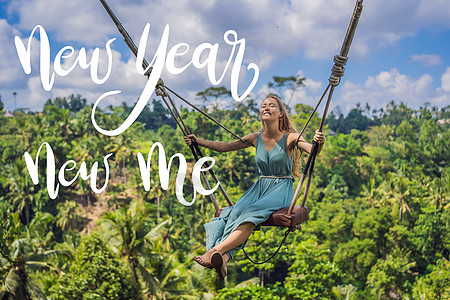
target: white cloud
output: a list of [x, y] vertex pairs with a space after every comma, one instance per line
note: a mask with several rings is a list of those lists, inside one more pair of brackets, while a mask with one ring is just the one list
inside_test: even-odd
[[[14, 44], [14, 36], [20, 34], [18, 30], [13, 27], [4, 19], [0, 19], [0, 88], [1, 100], [6, 108], [11, 111], [15, 109], [15, 108], [24, 107], [23, 105], [19, 105], [20, 99], [23, 99], [27, 89], [26, 76], [20, 64]], [[37, 56], [34, 52], [31, 56], [31, 60], [36, 61]], [[36, 47], [36, 43], [35, 38], [32, 43], [32, 47]], [[17, 93], [14, 97], [13, 93]]]
[[[299, 70], [297, 73], [297, 76], [306, 78], [304, 81], [304, 85], [299, 88], [295, 93], [291, 102], [292, 108], [296, 104], [301, 103], [313, 106], [316, 104], [319, 99], [317, 95], [321, 90], [322, 86], [322, 82], [314, 80], [305, 75], [303, 71]], [[285, 93], [285, 98], [290, 96], [289, 94]]]
[[318, 81], [314, 81], [313, 79], [307, 78], [304, 81], [305, 87], [311, 90], [311, 92], [317, 92], [322, 86], [322, 82]]
[[[146, 22], [152, 23], [153, 39], [157, 41], [165, 24], [171, 24], [171, 43], [186, 42], [193, 46], [205, 41], [216, 42], [227, 29], [236, 29], [240, 35], [246, 37], [251, 54], [248, 58], [255, 60], [264, 67], [287, 55], [298, 55], [300, 50], [307, 58], [327, 58], [339, 50], [355, 3], [355, 0], [315, 0], [279, 1], [267, 0], [249, 0], [229, 1], [193, 0], [164, 1], [160, 0], [144, 1], [108, 1], [118, 18], [136, 41]], [[391, 44], [406, 36], [412, 36], [420, 27], [434, 25], [444, 29], [450, 28], [450, 21], [447, 13], [450, 9], [450, 2], [443, 0], [433, 1], [417, 0], [401, 1], [380, 0], [365, 2], [361, 20], [351, 53], [357, 56], [366, 56], [371, 46], [378, 47]], [[10, 3], [10, 12], [18, 13], [20, 17], [20, 29], [31, 30], [36, 24], [40, 24], [53, 33], [59, 41], [74, 41], [92, 46], [105, 41], [108, 35], [118, 35], [114, 26], [99, 1], [82, 0], [72, 1], [38, 0], [16, 0]]]
[[450, 68], [448, 68], [446, 73], [442, 77], [442, 88], [434, 89], [432, 85], [433, 79], [429, 74], [425, 74], [416, 79], [401, 73], [395, 68], [388, 71], [384, 71], [375, 76], [369, 76], [364, 84], [355, 84], [349, 81], [344, 83], [340, 97], [334, 102], [339, 104], [347, 112], [358, 103], [363, 104], [367, 102], [373, 108], [378, 108], [383, 106], [393, 100], [398, 103], [401, 102], [407, 103], [410, 107], [417, 108], [429, 101], [432, 105], [442, 105], [444, 99], [448, 99], [450, 95], [450, 89], [446, 90], [450, 82], [445, 84], [446, 78], [450, 78]]
[[34, 111], [38, 111], [42, 110], [43, 104], [45, 104], [46, 100], [53, 98], [53, 92], [46, 92], [42, 87], [39, 77], [35, 76], [29, 78], [27, 82], [28, 84], [27, 89], [23, 90], [19, 93], [20, 97], [18, 95], [17, 102], [17, 108], [28, 108]]
[[447, 67], [446, 71], [444, 73], [441, 78], [441, 87], [437, 89], [436, 94], [435, 96], [431, 98], [431, 102], [437, 105], [442, 106], [448, 106], [450, 103], [450, 67]]
[[377, 1], [370, 1], [364, 2], [364, 7], [358, 31], [358, 37], [366, 43], [374, 47], [382, 47], [395, 43], [405, 37], [409, 37], [414, 35], [423, 28], [431, 29], [433, 27], [443, 30], [448, 30], [450, 27], [450, 20], [447, 13], [450, 9], [450, 2], [445, 0], [430, 1], [424, 0], [393, 1], [389, 0], [379, 0]]
[[[194, 48], [202, 42], [220, 43], [218, 70], [223, 66], [231, 48], [223, 42], [223, 33], [229, 29], [237, 30], [239, 37], [246, 37], [245, 63], [256, 62], [260, 67], [262, 72], [279, 61], [298, 56], [315, 59], [328, 59], [339, 50], [356, 0], [299, 0], [295, 1], [279, 0], [242, 0], [236, 1], [190, 0], [165, 1], [161, 0], [144, 1], [139, 0], [122, 1], [108, 0], [109, 4], [137, 44], [146, 22], [152, 23], [146, 57], [150, 59], [159, 43], [164, 25], [170, 24], [169, 46], [182, 42], [188, 43], [192, 47], [185, 59], [189, 60]], [[123, 98], [136, 100], [143, 88], [142, 80], [132, 76], [135, 72], [132, 56], [126, 47], [112, 22], [99, 1], [14, 0], [10, 2], [8, 12], [18, 16], [18, 27], [22, 32], [22, 38], [27, 37], [34, 26], [41, 24], [49, 33], [50, 38], [60, 47], [69, 44], [92, 48], [103, 46], [110, 37], [119, 37], [113, 44], [114, 49], [123, 53], [122, 57], [115, 57], [113, 75], [105, 86], [96, 86], [91, 83], [86, 71], [79, 70], [64, 78], [58, 78], [53, 91], [42, 99], [69, 92], [79, 93], [86, 97], [96, 99], [102, 90], [123, 89]], [[423, 28], [438, 27], [441, 31], [450, 28], [450, 20], [446, 12], [450, 11], [450, 2], [443, 0], [432, 1], [418, 0], [401, 1], [379, 0], [365, 2], [363, 12], [350, 54], [354, 58], [366, 57], [379, 48], [394, 44], [402, 38], [413, 35]], [[443, 97], [436, 92], [431, 94], [431, 77], [427, 74], [416, 80], [392, 70], [369, 78], [364, 85], [355, 85], [356, 90], [351, 91], [345, 86], [352, 86], [351, 82], [345, 82], [342, 94], [346, 96], [350, 106], [357, 102], [372, 101], [390, 100], [395, 98], [414, 103], [426, 101], [420, 97]], [[210, 86], [205, 70], [199, 70], [191, 67], [181, 75], [162, 74], [167, 84], [184, 95], [191, 95]], [[7, 49], [2, 47], [0, 53], [3, 57], [15, 57], [10, 60], [2, 58], [1, 65], [0, 86], [9, 85], [2, 91], [12, 91], [12, 83], [4, 75], [3, 70], [11, 70], [15, 77], [14, 83], [24, 82], [25, 76], [20, 68], [14, 48]], [[315, 103], [322, 83], [307, 79], [303, 88], [296, 94], [294, 102]], [[0, 42], [12, 44], [12, 32], [18, 33], [17, 29], [5, 23], [0, 23]], [[417, 56], [410, 59], [420, 63], [437, 64], [436, 56]], [[33, 97], [41, 96], [33, 79]], [[27, 92], [24, 84], [18, 91], [23, 97]], [[441, 93], [446, 92], [447, 85], [443, 83]], [[375, 87], [382, 88], [384, 92], [377, 92]], [[245, 73], [242, 78], [249, 77], [251, 73]], [[223, 81], [224, 85], [229, 86], [229, 81]], [[366, 87], [370, 92], [362, 91]], [[55, 54], [59, 49], [52, 49]]]
[[422, 54], [418, 55], [413, 55], [411, 56], [411, 60], [412, 62], [416, 62], [423, 66], [428, 67], [434, 66], [438, 66], [442, 64], [442, 59], [439, 55], [431, 54], [432, 55], [426, 54]]
[[13, 85], [17, 81], [23, 78], [17, 70], [11, 63], [12, 59], [15, 63], [20, 61], [16, 59], [17, 55], [14, 46], [14, 35], [19, 33], [18, 31], [8, 24], [6, 20], [0, 18], [0, 45], [2, 45], [0, 48], [0, 86]]
[[[42, 86], [39, 75], [31, 76], [28, 80], [28, 85], [29, 91], [23, 91], [25, 95], [21, 97], [30, 100], [26, 103], [31, 110], [40, 110], [47, 99], [58, 97], [66, 97], [72, 94], [80, 94], [88, 100], [88, 103], [93, 103], [102, 94], [108, 91], [115, 90], [120, 90], [123, 92], [109, 101], [116, 105], [126, 101], [129, 105], [135, 102], [144, 88], [146, 83], [145, 77], [137, 73], [135, 66], [135, 60], [130, 58], [128, 62], [121, 61], [121, 56], [119, 52], [112, 50], [112, 71], [110, 76], [104, 84], [98, 85], [93, 82], [90, 75], [90, 69], [83, 69], [78, 66], [69, 74], [63, 77], [56, 75], [54, 85], [50, 92], [45, 92]], [[106, 73], [107, 60], [106, 50], [100, 50], [99, 71], [99, 77], [102, 78]], [[78, 56], [79, 50], [76, 50], [71, 58], [63, 61], [62, 68], [67, 69], [72, 65], [74, 60]], [[93, 50], [88, 50], [87, 55], [88, 62], [92, 56]], [[106, 99], [103, 103], [108, 103]], [[51, 69], [53, 72], [53, 63]]]
[[[342, 111], [345, 114], [355, 107], [357, 103], [364, 104], [367, 102], [371, 108], [380, 108], [386, 105], [392, 100], [397, 103], [404, 102], [410, 107], [417, 109], [425, 103], [428, 102], [439, 107], [450, 104], [450, 66], [441, 77], [441, 86], [437, 88], [433, 88], [433, 78], [428, 74], [423, 74], [418, 78], [414, 78], [405, 74], [400, 73], [398, 69], [394, 68], [388, 71], [383, 71], [374, 76], [369, 76], [363, 84], [355, 84], [348, 80], [336, 88], [331, 104], [331, 108], [338, 106]], [[315, 106], [319, 100], [326, 86], [323, 86], [322, 82], [306, 79], [305, 85], [296, 92], [290, 106], [300, 103]], [[267, 94], [271, 91], [267, 86], [263, 86], [259, 92], [260, 98]], [[324, 106], [323, 102], [319, 109], [320, 112]], [[300, 76], [304, 76], [303, 71], [299, 71]], [[285, 98], [287, 99], [291, 96], [286, 93]]]
[[446, 92], [450, 92], [450, 67], [447, 67], [447, 68], [444, 74], [442, 75], [441, 80], [441, 89]]
[[432, 103], [440, 107], [443, 106], [448, 106], [450, 102], [450, 94], [448, 93], [439, 93], [439, 95], [435, 97], [431, 98]]
[[48, 31], [54, 34], [51, 36], [60, 42], [79, 42], [84, 45], [93, 46], [108, 41], [108, 34], [114, 33], [115, 28], [111, 26], [110, 21], [106, 14], [99, 14], [99, 10], [102, 9], [101, 5], [99, 1], [84, 0], [68, 1], [44, 0], [15, 0], [10, 2], [9, 11], [12, 14], [18, 14], [19, 20], [18, 27], [24, 31], [31, 31], [37, 24], [41, 25]]
[[[300, 103], [309, 105], [314, 106], [319, 99], [317, 97], [318, 92], [323, 92], [319, 90], [322, 88], [322, 82], [313, 80], [306, 75], [303, 70], [299, 70], [296, 75], [296, 76], [301, 78], [305, 78], [303, 86], [300, 86], [293, 95], [291, 90], [285, 90], [281, 100], [289, 106], [294, 107], [295, 105]], [[276, 90], [265, 85], [258, 91], [257, 96], [260, 104], [266, 96], [271, 93], [279, 94], [284, 91]]]

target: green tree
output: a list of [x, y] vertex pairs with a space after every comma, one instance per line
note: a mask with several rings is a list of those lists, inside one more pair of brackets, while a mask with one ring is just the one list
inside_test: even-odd
[[353, 238], [353, 239], [345, 243], [340, 244], [334, 256], [333, 261], [340, 270], [345, 273], [345, 283], [351, 283], [360, 289], [364, 287], [367, 275], [372, 267], [378, 260], [376, 242], [370, 239], [363, 239]]
[[36, 186], [32, 183], [31, 179], [28, 175], [28, 171], [24, 164], [24, 160], [16, 159], [14, 163], [6, 166], [6, 172], [7, 176], [5, 182], [8, 188], [9, 194], [3, 198], [9, 200], [14, 208], [20, 215], [25, 224], [30, 223], [32, 214], [33, 212], [39, 204], [38, 197], [36, 196], [37, 190]]
[[332, 111], [326, 120], [326, 124], [328, 124], [330, 129], [336, 132], [348, 134], [354, 129], [361, 131], [365, 131], [369, 126], [373, 125], [373, 121], [363, 114], [371, 110], [367, 103], [364, 108], [358, 103], [356, 108], [353, 108], [345, 118], [342, 113], [338, 112], [338, 116]]
[[212, 106], [211, 111], [214, 115], [215, 114], [218, 121], [221, 122], [223, 112], [220, 106], [224, 105], [220, 103], [221, 98], [224, 97], [229, 98], [231, 95], [231, 91], [222, 86], [219, 87], [210, 87], [203, 91], [197, 93], [196, 95], [199, 99], [203, 101], [202, 103], [202, 107], [207, 107]]
[[284, 285], [287, 290], [288, 299], [335, 299], [332, 288], [341, 283], [342, 279], [339, 270], [334, 263], [329, 261], [329, 250], [325, 249], [320, 249], [316, 243], [312, 240], [308, 240], [291, 246], [295, 254], [293, 263], [289, 268], [289, 272]]
[[367, 282], [370, 293], [374, 299], [401, 299], [410, 294], [411, 290], [411, 283], [410, 283], [412, 275], [410, 270], [414, 265], [414, 263], [409, 261], [402, 253], [397, 253], [394, 255], [389, 255], [384, 259], [379, 260], [372, 268], [367, 278]]
[[431, 182], [426, 185], [430, 190], [430, 199], [431, 197], [430, 204], [435, 205], [435, 212], [442, 208], [447, 210], [450, 206], [450, 202], [448, 196], [450, 193], [450, 172], [447, 172], [440, 177], [434, 178]]
[[119, 261], [114, 256], [112, 252], [108, 250], [104, 242], [95, 234], [91, 234], [90, 236], [86, 236], [76, 251], [75, 259], [68, 273], [61, 274], [56, 280], [55, 284], [49, 289], [51, 299], [87, 299], [139, 299], [138, 291], [136, 286], [133, 282], [127, 269], [121, 265]]
[[[306, 123], [313, 111], [313, 107], [308, 105], [302, 104], [295, 104], [295, 113], [292, 117], [293, 122], [296, 127], [297, 131], [301, 131], [301, 130]], [[319, 117], [317, 111], [311, 119], [309, 124], [306, 128], [303, 134], [304, 138], [308, 141], [312, 140], [315, 133], [315, 130], [319, 128], [320, 123], [321, 119]]]
[[435, 265], [430, 266], [431, 271], [427, 274], [417, 280], [413, 289], [413, 294], [414, 298], [419, 299], [431, 299], [442, 300], [450, 298], [450, 264], [448, 260], [442, 259]]
[[404, 216], [405, 212], [411, 213], [411, 210], [408, 204], [409, 197], [411, 193], [410, 188], [412, 184], [410, 180], [405, 176], [407, 176], [406, 171], [407, 167], [405, 163], [402, 167], [400, 171], [396, 177], [394, 177], [394, 197], [392, 198], [393, 204], [397, 203], [399, 207], [398, 208], [400, 216], [402, 221], [404, 221]]
[[404, 120], [413, 119], [413, 110], [406, 105], [406, 104], [402, 102], [398, 105], [393, 101], [391, 101], [385, 107], [380, 109], [380, 122], [384, 124], [398, 126]]
[[380, 194], [380, 192], [375, 182], [376, 178], [372, 177], [367, 184], [363, 185], [362, 195], [368, 200], [372, 208], [376, 204], [377, 204]]
[[254, 283], [250, 280], [242, 283], [233, 288], [227, 288], [220, 290], [217, 295], [216, 299], [224, 300], [228, 299], [247, 300], [259, 299], [264, 300], [272, 300], [293, 299], [293, 298], [286, 296], [286, 289], [279, 284], [272, 286], [263, 287]]
[[433, 206], [426, 206], [418, 217], [414, 225], [414, 230], [410, 232], [411, 252], [411, 256], [417, 264], [417, 269], [421, 274], [425, 273], [427, 267], [436, 263], [436, 261], [442, 258], [448, 258], [450, 254], [450, 239], [449, 235], [450, 221], [450, 210], [441, 210], [435, 213]]
[[85, 107], [86, 105], [87, 100], [84, 98], [79, 94], [76, 95], [76, 96], [73, 94], [69, 96], [69, 102], [68, 107], [70, 111], [75, 113], [79, 111]]
[[303, 86], [304, 86], [304, 82], [305, 78], [298, 76], [273, 76], [273, 82], [269, 82], [267, 85], [270, 89], [274, 89], [276, 92], [275, 94], [282, 99], [284, 99], [284, 103], [288, 106], [288, 111], [292, 100], [296, 92]]
[[331, 167], [326, 169], [327, 174], [321, 174], [319, 175], [328, 177], [329, 183], [334, 175], [338, 175], [343, 178], [347, 186], [350, 195], [358, 195], [361, 188], [361, 180], [360, 171], [356, 163], [357, 161], [357, 157], [363, 155], [363, 150], [361, 144], [350, 135], [339, 134], [329, 139], [328, 146], [321, 152], [325, 152], [319, 156], [327, 166]]
[[[138, 117], [136, 121], [145, 124], [145, 129], [156, 131], [165, 124], [173, 128], [176, 128], [176, 122], [170, 114], [170, 111], [164, 106], [160, 100], [153, 99], [151, 105], [147, 104], [142, 111]], [[111, 107], [109, 108], [115, 112], [113, 113], [118, 115], [122, 118], [126, 118], [131, 112], [134, 108], [135, 104], [129, 107], [126, 102], [122, 102], [121, 106], [115, 107]]]
[[149, 263], [147, 259], [153, 250], [150, 247], [151, 243], [155, 243], [157, 239], [163, 238], [161, 237], [162, 228], [171, 221], [168, 219], [154, 227], [150, 217], [150, 208], [141, 201], [134, 201], [128, 208], [123, 206], [115, 213], [109, 212], [99, 220], [102, 232], [109, 246], [124, 259], [126, 265], [131, 272], [133, 281], [140, 284], [144, 289], [144, 293], [149, 293], [163, 299], [164, 297], [163, 287], [161, 284], [161, 279], [156, 276], [153, 268]]
[[27, 227], [23, 226], [20, 222], [17, 213], [7, 215], [9, 217], [0, 223], [3, 234], [3, 241], [0, 254], [0, 258], [2, 281], [1, 280], [0, 297], [3, 299], [47, 299], [39, 287], [30, 277], [30, 273], [42, 270], [51, 270], [56, 271], [52, 264], [48, 262], [50, 258], [61, 255], [68, 255], [64, 251], [54, 250], [48, 250], [43, 239], [46, 229], [47, 224], [52, 220], [52, 216], [47, 213], [38, 213]]
[[81, 224], [82, 218], [80, 215], [80, 209], [77, 202], [70, 200], [57, 204], [58, 213], [56, 217], [57, 221], [56, 223], [64, 232], [66, 229], [70, 230], [74, 230]]

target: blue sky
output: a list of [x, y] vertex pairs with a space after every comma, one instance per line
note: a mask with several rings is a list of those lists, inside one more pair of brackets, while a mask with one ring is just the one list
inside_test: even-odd
[[[169, 47], [185, 41], [192, 49], [202, 43], [220, 43], [217, 73], [221, 72], [230, 49], [223, 43], [223, 33], [230, 29], [235, 30], [240, 38], [246, 38], [245, 63], [255, 62], [259, 67], [260, 76], [251, 96], [259, 101], [269, 92], [266, 85], [274, 75], [283, 76], [300, 75], [307, 78], [306, 85], [295, 94], [291, 104], [299, 103], [314, 104], [325, 88], [332, 64], [332, 57], [338, 53], [356, 0], [277, 1], [273, 0], [237, 0], [233, 1], [203, 0], [144, 1], [140, 0], [123, 1], [109, 0], [109, 4], [137, 44], [146, 23], [151, 25], [146, 59], [151, 59], [166, 24], [170, 25]], [[47, 99], [79, 93], [93, 103], [104, 92], [118, 88], [123, 92], [111, 101], [114, 105], [124, 101], [131, 104], [138, 98], [145, 84], [145, 78], [136, 72], [134, 59], [99, 1], [87, 0], [61, 1], [53, 0], [0, 0], [0, 93], [4, 104], [10, 110], [21, 107], [40, 110]], [[368, 103], [373, 108], [380, 108], [392, 100], [407, 103], [410, 107], [417, 108], [427, 102], [440, 107], [450, 105], [450, 1], [403, 0], [399, 1], [377, 0], [366, 1], [350, 53], [345, 75], [333, 99], [332, 107], [338, 106], [343, 113], [347, 112], [358, 103]], [[35, 25], [42, 25], [51, 39], [51, 60], [62, 47], [72, 45], [76, 50], [85, 47], [89, 57], [96, 46], [105, 54], [105, 44], [111, 38], [118, 38], [113, 43], [113, 67], [110, 77], [104, 85], [93, 84], [88, 70], [77, 68], [65, 77], [56, 76], [52, 91], [44, 91], [39, 78], [39, 35], [35, 35], [32, 50], [32, 74], [26, 75], [21, 67], [14, 44], [14, 36], [19, 36], [25, 44]], [[206, 70], [190, 67], [177, 76], [164, 71], [162, 76], [168, 86], [195, 102], [195, 93], [211, 86]], [[252, 73], [242, 70], [241, 74], [240, 91], [248, 85]], [[230, 88], [230, 77], [228, 73], [221, 85]], [[106, 72], [106, 60], [101, 60], [100, 70]], [[233, 99], [223, 99], [222, 104], [230, 104]], [[15, 106], [13, 92], [17, 93]]]

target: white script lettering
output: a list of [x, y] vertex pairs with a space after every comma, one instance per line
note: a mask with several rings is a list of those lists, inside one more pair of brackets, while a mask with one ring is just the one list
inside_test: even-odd
[[[59, 182], [56, 186], [55, 185], [55, 159], [53, 151], [51, 147], [47, 142], [43, 142], [39, 148], [36, 155], [35, 162], [27, 151], [24, 155], [27, 167], [29, 173], [33, 183], [35, 185], [39, 184], [38, 171], [38, 161], [40, 152], [43, 146], [46, 145], [47, 159], [47, 187], [48, 193], [51, 199], [55, 199], [57, 197], [59, 190], [59, 183], [61, 184], [66, 187], [72, 184], [79, 176], [84, 180], [90, 179], [90, 188], [96, 193], [100, 193], [104, 191], [108, 185], [109, 175], [109, 167], [107, 159], [113, 154], [110, 153], [104, 157], [105, 172], [106, 172], [104, 185], [99, 190], [96, 185], [97, 181], [98, 162], [95, 162], [92, 167], [91, 172], [88, 176], [85, 162], [82, 162], [79, 170], [73, 179], [68, 182], [64, 176], [65, 169], [69, 171], [74, 169], [76, 165], [76, 162], [72, 160], [68, 161], [61, 166], [58, 176]], [[70, 168], [66, 168], [70, 164], [74, 165]]]
[[[106, 74], [101, 80], [98, 76], [99, 54], [100, 56], [99, 48], [95, 48], [90, 62], [87, 61], [86, 52], [84, 47], [81, 48], [72, 66], [68, 69], [64, 70], [61, 65], [61, 60], [71, 57], [75, 51], [73, 47], [69, 46], [64, 47], [56, 54], [54, 62], [54, 71], [50, 76], [50, 45], [46, 30], [40, 25], [36, 25], [29, 36], [27, 48], [18, 36], [15, 36], [15, 44], [19, 59], [25, 73], [30, 75], [31, 71], [31, 45], [34, 34], [37, 29], [39, 29], [40, 35], [40, 76], [42, 85], [45, 91], [49, 91], [52, 89], [55, 78], [55, 73], [62, 77], [67, 75], [79, 64], [82, 69], [88, 69], [90, 66], [90, 73], [92, 81], [97, 84], [103, 84], [110, 77], [112, 66], [112, 54], [110, 44], [116, 39], [110, 39], [106, 44], [106, 49], [108, 57], [108, 69]], [[65, 55], [64, 54], [67, 50], [69, 53]]]
[[[176, 181], [175, 191], [178, 201], [185, 206], [190, 206], [195, 203], [196, 194], [197, 192], [202, 195], [210, 195], [218, 188], [219, 184], [218, 182], [212, 190], [207, 190], [203, 188], [200, 178], [200, 172], [209, 170], [214, 164], [214, 159], [210, 157], [204, 157], [195, 163], [192, 176], [193, 180], [194, 190], [193, 198], [191, 202], [187, 202], [184, 198], [183, 191], [183, 185], [186, 174], [187, 166], [185, 157], [180, 153], [174, 154], [170, 159], [168, 165], [166, 165], [166, 155], [163, 147], [161, 143], [157, 142], [151, 146], [146, 163], [142, 153], [137, 154], [139, 166], [144, 187], [146, 191], [150, 190], [150, 181], [151, 159], [152, 154], [155, 148], [158, 147], [159, 158], [158, 162], [159, 170], [159, 174], [161, 186], [164, 190], [168, 190], [170, 168], [172, 164], [173, 159], [177, 157], [179, 161], [179, 166]], [[208, 168], [202, 168], [202, 165], [208, 161], [213, 162]]]
[[[169, 72], [175, 75], [179, 74], [185, 70], [191, 63], [197, 68], [202, 68], [207, 67], [208, 76], [210, 81], [213, 85], [217, 85], [221, 83], [238, 47], [236, 57], [231, 70], [231, 89], [232, 97], [237, 101], [241, 101], [248, 96], [256, 84], [259, 76], [259, 69], [256, 64], [250, 63], [247, 67], [248, 70], [254, 69], [254, 76], [249, 86], [241, 96], [238, 95], [238, 83], [240, 70], [242, 66], [245, 49], [245, 38], [238, 39], [236, 31], [228, 30], [224, 35], [224, 40], [227, 44], [232, 46], [231, 52], [224, 70], [219, 79], [216, 79], [216, 64], [219, 45], [206, 43], [201, 44], [194, 50], [192, 59], [189, 63], [180, 68], [175, 67], [175, 57], [185, 55], [189, 49], [189, 45], [185, 43], [179, 43], [172, 47], [166, 56], [168, 46], [169, 34], [169, 25], [165, 26], [160, 42], [153, 58], [145, 70], [142, 66], [150, 28], [150, 24], [147, 23], [142, 33], [138, 49], [136, 64], [137, 73], [144, 75], [152, 68], [149, 78], [135, 106], [130, 114], [122, 124], [118, 128], [111, 130], [106, 130], [99, 127], [95, 120], [95, 111], [100, 102], [107, 97], [119, 94], [120, 90], [109, 91], [101, 95], [94, 104], [91, 116], [92, 122], [97, 131], [104, 135], [113, 136], [121, 134], [133, 124], [147, 104], [160, 78], [164, 65]], [[209, 51], [206, 59], [202, 63], [200, 60], [202, 53], [207, 50]], [[232, 35], [232, 39], [228, 38]]]
[[[147, 23], [142, 33], [138, 49], [136, 64], [136, 69], [139, 74], [146, 74], [152, 68], [147, 82], [135, 106], [124, 122], [117, 129], [107, 130], [100, 128], [95, 119], [95, 111], [101, 101], [110, 96], [120, 94], [120, 90], [107, 91], [97, 99], [92, 109], [91, 120], [96, 130], [102, 134], [109, 136], [115, 136], [121, 134], [134, 123], [150, 99], [161, 76], [164, 66], [170, 73], [177, 75], [186, 70], [191, 64], [197, 69], [206, 68], [210, 82], [214, 85], [219, 85], [223, 80], [231, 64], [231, 95], [237, 101], [241, 101], [247, 97], [255, 86], [259, 77], [259, 67], [254, 63], [248, 64], [247, 69], [255, 71], [250, 84], [241, 96], [238, 95], [238, 85], [241, 68], [243, 64], [245, 48], [245, 38], [238, 39], [237, 33], [233, 30], [226, 31], [223, 38], [226, 44], [232, 46], [226, 65], [218, 79], [216, 75], [216, 65], [219, 48], [219, 44], [201, 43], [193, 52], [191, 60], [185, 65], [180, 68], [175, 66], [175, 58], [188, 54], [189, 44], [181, 43], [175, 45], [167, 51], [169, 38], [169, 25], [165, 26], [160, 42], [151, 62], [145, 70], [142, 66], [151, 25]], [[19, 59], [26, 74], [31, 74], [31, 44], [35, 33], [39, 28], [40, 38], [40, 78], [44, 90], [50, 91], [54, 84], [56, 74], [63, 77], [71, 73], [78, 64], [83, 69], [90, 69], [91, 80], [97, 84], [104, 84], [111, 74], [112, 66], [112, 53], [110, 45], [116, 39], [110, 39], [106, 44], [106, 50], [108, 57], [108, 70], [103, 78], [99, 78], [98, 73], [100, 50], [95, 48], [91, 59], [88, 63], [85, 47], [81, 48], [71, 67], [63, 68], [62, 60], [73, 57], [75, 50], [72, 46], [65, 46], [57, 53], [53, 62], [55, 72], [51, 72], [50, 53], [50, 43], [46, 31], [41, 25], [36, 25], [29, 36], [27, 47], [19, 37], [15, 36], [15, 44]], [[201, 57], [206, 53], [206, 58], [201, 62]]]

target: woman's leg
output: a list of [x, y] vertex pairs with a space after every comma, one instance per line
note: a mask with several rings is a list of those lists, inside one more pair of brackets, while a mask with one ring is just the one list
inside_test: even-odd
[[226, 252], [235, 248], [244, 243], [248, 239], [252, 232], [255, 226], [253, 223], [245, 223], [237, 227], [231, 234], [230, 232], [229, 236], [222, 242], [211, 249], [201, 256], [204, 261], [210, 262], [211, 256], [213, 252], [218, 251], [222, 254], [226, 264], [230, 259], [226, 253]]
[[228, 251], [233, 249], [239, 246], [245, 242], [248, 239], [252, 232], [255, 227], [256, 226], [252, 223], [244, 223], [236, 228], [223, 242], [215, 246], [214, 249], [218, 251], [223, 254]]

